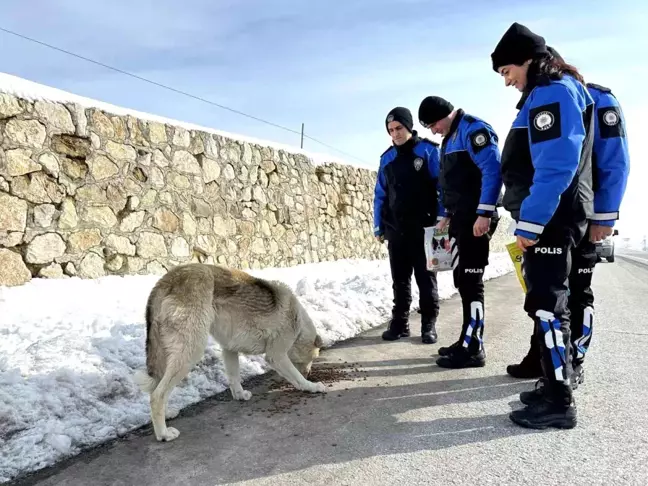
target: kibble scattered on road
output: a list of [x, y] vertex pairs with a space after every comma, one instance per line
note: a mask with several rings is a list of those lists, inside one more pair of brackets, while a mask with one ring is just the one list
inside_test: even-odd
[[[276, 377], [271, 381], [267, 394], [256, 395], [256, 400], [252, 399], [252, 406], [256, 401], [264, 403], [264, 408], [252, 409], [248, 416], [255, 412], [266, 414], [267, 419], [279, 414], [292, 413], [301, 416], [293, 410], [300, 406], [305, 406], [309, 400], [330, 397], [342, 397], [343, 391], [336, 394], [327, 394], [313, 393], [297, 390], [282, 377]], [[367, 381], [367, 371], [363, 370], [361, 364], [344, 362], [345, 363], [323, 363], [314, 365], [308, 377], [309, 381], [322, 383], [331, 388], [337, 383], [344, 381]], [[272, 403], [268, 406], [267, 398], [272, 398]], [[349, 390], [348, 385], [344, 390]]]

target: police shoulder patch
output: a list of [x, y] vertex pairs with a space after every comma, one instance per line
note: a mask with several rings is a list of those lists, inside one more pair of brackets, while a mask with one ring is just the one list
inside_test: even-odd
[[479, 153], [482, 150], [490, 144], [491, 137], [489, 132], [484, 126], [470, 133], [469, 137], [470, 139], [472, 149], [475, 154]]
[[559, 102], [552, 103], [536, 107], [529, 110], [529, 127], [531, 142], [533, 144], [560, 138], [561, 134], [561, 121], [560, 106]]
[[626, 136], [620, 111], [618, 107], [611, 106], [607, 107], [598, 108], [597, 112], [598, 124], [601, 138], [625, 137]]

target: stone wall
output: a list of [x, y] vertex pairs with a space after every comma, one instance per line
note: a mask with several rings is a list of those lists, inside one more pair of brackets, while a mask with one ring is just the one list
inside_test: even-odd
[[314, 165], [307, 157], [202, 132], [129, 116], [119, 116], [91, 107], [18, 98], [3, 92], [0, 96], [0, 285], [19, 285], [34, 277], [52, 278], [70, 276], [94, 278], [110, 274], [161, 274], [174, 265], [188, 261], [215, 262], [246, 269], [348, 258], [383, 258], [387, 252], [372, 237], [372, 207], [375, 172], [337, 164]]

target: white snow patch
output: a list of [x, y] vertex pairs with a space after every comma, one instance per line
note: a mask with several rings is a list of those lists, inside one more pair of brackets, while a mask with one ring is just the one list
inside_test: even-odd
[[372, 169], [361, 162], [351, 162], [329, 154], [307, 151], [293, 146], [227, 132], [190, 123], [167, 118], [114, 105], [74, 94], [5, 73], [0, 72], [0, 93], [7, 93], [26, 100], [65, 103], [76, 103], [86, 108], [96, 108], [115, 115], [122, 116], [130, 115], [139, 119], [163, 123], [184, 128], [188, 130], [197, 130], [231, 139], [258, 145], [262, 147], [271, 147], [277, 150], [283, 150], [288, 153], [303, 155], [309, 158], [314, 165], [319, 165], [327, 163], [335, 163], [368, 170]]
[[[76, 278], [56, 280], [36, 279], [20, 287], [0, 287], [0, 482], [42, 468], [146, 424], [150, 422], [148, 396], [141, 392], [132, 380], [134, 371], [145, 366], [145, 335], [144, 308], [148, 295], [159, 276], [109, 276], [93, 280], [84, 280]], [[265, 269], [249, 272], [259, 277], [282, 280], [292, 287], [311, 315], [319, 332], [327, 346], [383, 324], [388, 317], [392, 303], [391, 279], [388, 261], [343, 260], [284, 268]], [[228, 388], [219, 346], [210, 341], [204, 359], [172, 393], [168, 408], [179, 410]], [[492, 255], [484, 277], [489, 279], [514, 271], [508, 253], [497, 253]], [[269, 369], [262, 356], [241, 357], [241, 371], [244, 378], [264, 373]], [[449, 271], [438, 275], [440, 297], [445, 300], [455, 293]], [[418, 298], [418, 289], [412, 282], [414, 304]]]

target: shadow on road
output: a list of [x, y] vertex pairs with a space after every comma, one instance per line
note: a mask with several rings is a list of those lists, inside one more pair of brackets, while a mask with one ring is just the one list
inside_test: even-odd
[[[345, 391], [333, 391], [322, 398], [311, 398], [286, 413], [282, 413], [284, 404], [290, 404], [289, 394], [273, 393], [257, 404], [242, 405], [237, 415], [246, 417], [230, 430], [230, 424], [208, 426], [203, 422], [201, 428], [185, 427], [181, 420], [176, 424], [185, 433], [167, 450], [169, 467], [192, 461], [198, 469], [202, 463], [210, 463], [209, 472], [194, 478], [198, 481], [212, 480], [219, 485], [265, 477], [325, 464], [340, 463], [371, 457], [447, 448], [531, 433], [512, 424], [508, 418], [508, 410], [497, 414], [467, 416], [461, 405], [476, 402], [482, 403], [514, 396], [530, 388], [528, 383], [512, 382], [504, 376], [490, 376], [485, 378], [455, 379], [394, 386], [355, 387]], [[270, 416], [261, 416], [261, 410], [282, 410]], [[142, 462], [149, 460], [148, 452], [140, 452]], [[163, 449], [150, 444], [147, 448], [154, 449], [160, 453]], [[251, 418], [246, 413], [250, 407], [254, 412]], [[231, 433], [228, 437], [222, 437], [224, 431]], [[231, 462], [235, 457], [239, 462], [235, 465]]]
[[[235, 402], [228, 391], [189, 407], [168, 423], [181, 431], [179, 438], [171, 443], [156, 443], [149, 424], [129, 435], [30, 476], [13, 484], [68, 485], [117, 485], [226, 484], [272, 477], [323, 465], [341, 464], [373, 457], [438, 450], [535, 433], [514, 425], [508, 418], [509, 402], [516, 403], [518, 394], [533, 387], [533, 383], [516, 381], [503, 374], [482, 376], [491, 369], [453, 371], [439, 368], [433, 363], [438, 346], [450, 344], [458, 330], [446, 324], [443, 337], [438, 344], [426, 348], [418, 345], [417, 325], [412, 323], [412, 337], [393, 344], [382, 341], [380, 334], [384, 328], [370, 331], [326, 350], [314, 367], [315, 371], [335, 363], [359, 370], [356, 374], [333, 385], [327, 394], [312, 395], [285, 388], [285, 382], [274, 373], [252, 378], [244, 386], [254, 393], [250, 402]], [[461, 308], [456, 298], [443, 304], [446, 323], [459, 322]], [[512, 279], [490, 284], [501, 292], [517, 286], [517, 281]]]
[[[503, 409], [502, 413], [467, 416], [461, 405], [513, 397], [530, 387], [529, 383], [514, 381], [504, 376], [441, 380], [391, 386], [376, 381], [375, 377], [399, 376], [405, 373], [426, 373], [440, 369], [432, 365], [432, 359], [409, 358], [355, 363], [369, 380], [341, 381], [338, 385], [347, 389], [334, 389], [326, 394], [313, 395], [295, 391], [275, 390], [286, 383], [273, 373], [256, 379], [246, 387], [255, 393], [250, 403], [233, 402], [227, 392], [183, 411], [178, 418], [168, 422], [182, 431], [180, 437], [172, 443], [156, 443], [149, 426], [140, 429], [127, 440], [116, 441], [14, 484], [83, 484], [90, 473], [94, 479], [91, 484], [128, 484], [136, 477], [138, 486], [166, 484], [224, 484], [266, 477], [319, 465], [345, 462], [376, 456], [440, 449], [531, 433], [512, 424]], [[62, 482], [55, 476], [66, 472], [66, 481]]]

